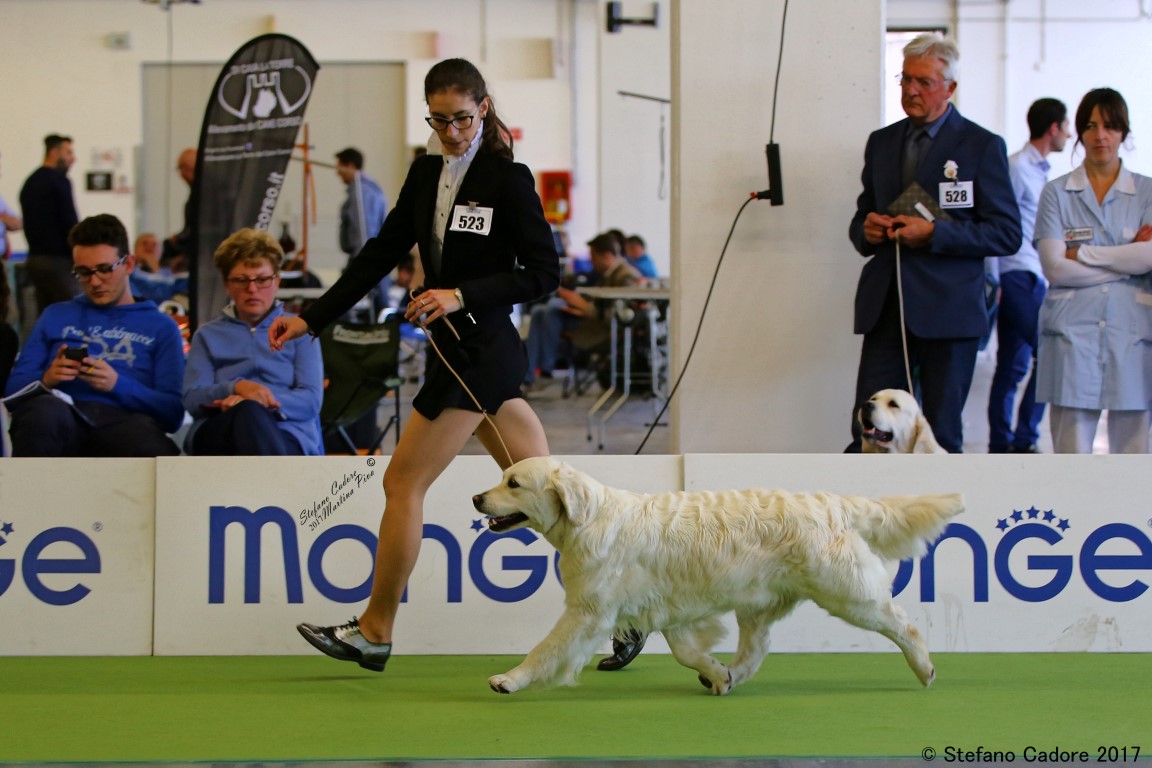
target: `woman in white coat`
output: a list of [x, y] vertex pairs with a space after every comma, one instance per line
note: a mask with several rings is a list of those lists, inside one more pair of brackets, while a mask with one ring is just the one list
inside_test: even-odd
[[1091, 453], [1101, 412], [1107, 409], [1109, 446], [1111, 453], [1147, 453], [1149, 448], [1149, 403], [1152, 398], [1152, 294], [1148, 274], [1152, 264], [1152, 179], [1130, 172], [1123, 164], [1118, 151], [1130, 132], [1127, 106], [1120, 93], [1103, 87], [1086, 93], [1076, 112], [1077, 143], [1083, 145], [1086, 159], [1073, 172], [1047, 183], [1041, 196], [1035, 231], [1036, 244], [1050, 288], [1040, 313], [1037, 399], [1051, 404], [1050, 423], [1056, 453]]

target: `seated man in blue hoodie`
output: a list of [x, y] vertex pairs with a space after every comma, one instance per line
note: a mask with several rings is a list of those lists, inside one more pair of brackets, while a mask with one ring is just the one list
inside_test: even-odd
[[179, 454], [179, 448], [167, 435], [181, 427], [184, 415], [180, 392], [184, 366], [182, 341], [177, 325], [150, 301], [135, 301], [129, 288], [129, 277], [135, 265], [124, 226], [114, 215], [102, 214], [79, 221], [68, 234], [73, 258], [72, 272], [83, 288], [83, 295], [48, 306], [33, 327], [8, 381], [8, 395], [23, 391], [23, 397], [7, 401], [12, 418], [9, 432], [14, 456], [145, 457]]
[[307, 336], [287, 343], [282, 352], [272, 352], [268, 343], [268, 327], [284, 311], [276, 296], [284, 254], [279, 242], [264, 230], [241, 229], [224, 240], [214, 254], [214, 264], [222, 276], [231, 302], [216, 319], [202, 326], [193, 336], [184, 381], [184, 405], [195, 420], [185, 439], [185, 451], [197, 455], [323, 455], [319, 416], [323, 395], [323, 366], [320, 346]]

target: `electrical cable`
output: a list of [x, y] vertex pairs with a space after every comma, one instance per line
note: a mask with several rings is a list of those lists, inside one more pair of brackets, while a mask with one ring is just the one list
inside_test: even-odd
[[782, 63], [783, 48], [785, 27], [788, 4], [788, 0], [785, 0], [783, 7], [781, 26], [780, 41], [772, 102], [772, 106], [769, 143], [774, 143], [774, 130], [776, 111], [778, 87]]
[[[715, 267], [709, 289], [702, 308], [693, 339], [679, 374], [664, 403], [634, 454], [639, 455], [644, 448], [661, 418], [665, 413], [680, 385], [687, 370], [701, 333], [704, 319], [714, 290], [721, 266], [737, 224], [744, 210], [753, 199], [768, 199], [766, 194], [763, 198], [754, 192], [741, 206], [735, 216]], [[770, 129], [770, 143], [774, 143], [774, 130], [778, 89], [782, 60], [788, 0], [785, 0], [782, 13], [780, 41], [773, 93]]]
[[633, 455], [639, 455], [645, 446], [652, 433], [667, 409], [672, 399], [679, 387], [687, 370], [701, 333], [704, 318], [710, 302], [727, 249], [740, 217], [747, 205], [757, 198], [749, 196], [740, 207], [733, 221], [716, 265], [700, 316], [697, 325], [693, 339], [680, 372], [660, 411], [653, 420], [648, 431]]

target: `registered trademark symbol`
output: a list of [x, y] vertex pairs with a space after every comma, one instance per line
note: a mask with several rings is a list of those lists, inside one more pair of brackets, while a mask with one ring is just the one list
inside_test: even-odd
[[100, 522], [95, 522], [92, 526], [93, 531], [99, 533], [103, 528], [103, 524]]
[[368, 458], [367, 461], [367, 466], [372, 467], [376, 466], [375, 465], [375, 459], [373, 458]]
[[1152, 518], [1149, 518], [1149, 519], [1147, 522], [1148, 527], [1152, 527]]

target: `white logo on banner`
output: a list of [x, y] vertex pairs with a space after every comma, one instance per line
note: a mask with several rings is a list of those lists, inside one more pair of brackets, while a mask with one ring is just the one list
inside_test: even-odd
[[[311, 91], [311, 80], [305, 71], [289, 59], [237, 65], [221, 80], [218, 95], [219, 102], [226, 111], [241, 120], [247, 120], [250, 115], [262, 119], [269, 117], [278, 105], [283, 115], [290, 115], [306, 103]], [[236, 104], [234, 92], [230, 101], [229, 81], [238, 76], [247, 77], [242, 98]], [[284, 93], [282, 78], [298, 79], [300, 97], [291, 102]]]

